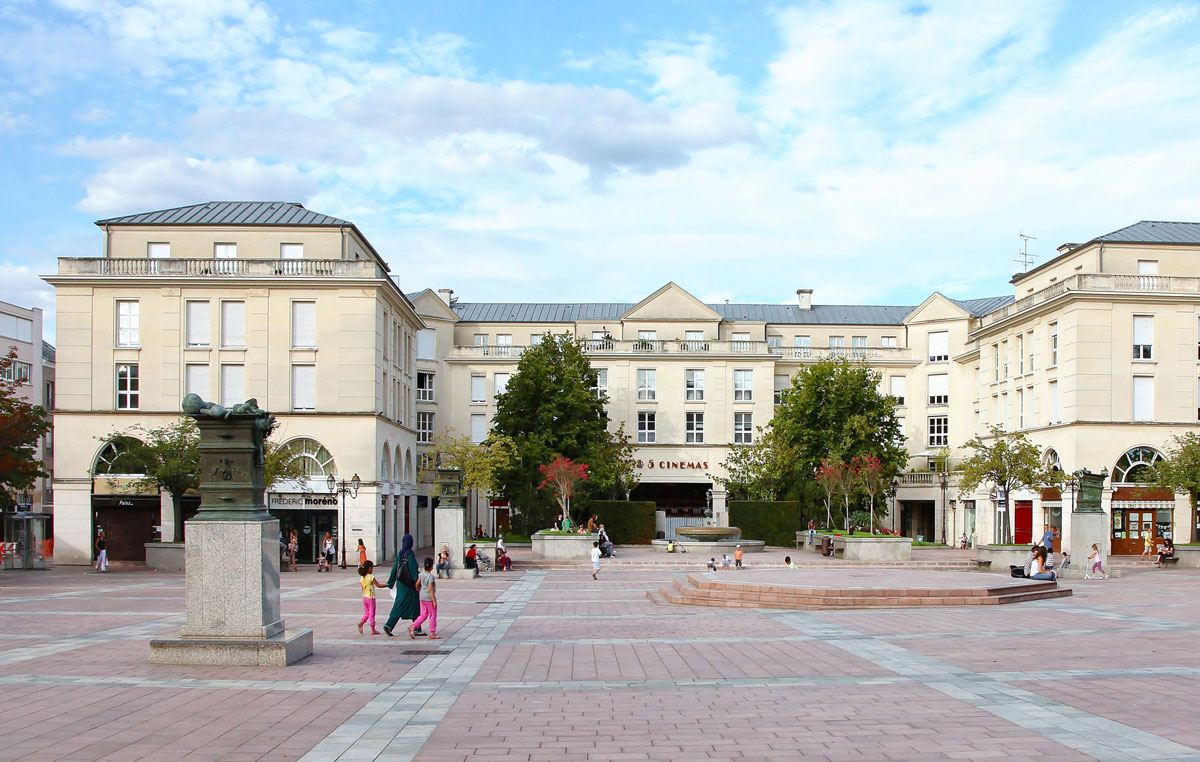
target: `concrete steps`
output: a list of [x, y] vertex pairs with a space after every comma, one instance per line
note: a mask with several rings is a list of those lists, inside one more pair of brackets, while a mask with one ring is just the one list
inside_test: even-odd
[[1069, 596], [1073, 592], [1068, 588], [1060, 588], [1054, 582], [1033, 581], [1019, 585], [965, 588], [874, 589], [870, 588], [809, 588], [789, 586], [742, 584], [710, 579], [700, 575], [690, 574], [660, 591], [648, 591], [648, 598], [655, 602], [666, 601], [673, 604], [741, 608], [809, 609], [872, 608], [896, 608], [934, 606], [995, 605]]

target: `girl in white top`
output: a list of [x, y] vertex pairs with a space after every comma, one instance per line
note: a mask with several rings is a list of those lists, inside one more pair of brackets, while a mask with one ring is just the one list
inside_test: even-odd
[[1091, 551], [1088, 557], [1088, 569], [1085, 575], [1085, 579], [1093, 579], [1098, 574], [1104, 579], [1108, 579], [1108, 575], [1103, 566], [1103, 556], [1097, 544], [1093, 544]]
[[591, 562], [593, 571], [592, 573], [594, 581], [596, 579], [600, 568], [600, 557], [601, 555], [598, 542], [593, 542], [593, 547], [590, 552]]

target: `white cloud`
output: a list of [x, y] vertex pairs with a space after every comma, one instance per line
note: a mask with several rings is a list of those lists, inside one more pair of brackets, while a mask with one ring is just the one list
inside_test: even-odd
[[293, 165], [263, 164], [252, 158], [216, 160], [174, 155], [140, 159], [132, 158], [122, 160], [87, 180], [85, 196], [79, 204], [80, 210], [102, 216], [164, 208], [211, 200], [293, 200], [306, 197], [315, 190], [316, 183]]

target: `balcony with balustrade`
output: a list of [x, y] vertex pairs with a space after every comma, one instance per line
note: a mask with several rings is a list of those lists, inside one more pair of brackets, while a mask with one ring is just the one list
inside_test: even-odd
[[335, 278], [382, 278], [386, 276], [381, 266], [369, 260], [315, 259], [241, 259], [129, 258], [105, 258], [59, 258], [57, 276], [78, 279], [98, 277], [207, 278], [265, 278], [282, 277]]
[[1146, 295], [1150, 294], [1167, 295], [1176, 294], [1193, 298], [1200, 293], [1200, 277], [1183, 276], [1115, 274], [1081, 274], [1068, 276], [1059, 282], [1031, 294], [977, 319], [975, 330], [995, 325], [1060, 297], [1067, 298], [1067, 294], [1100, 293], [1108, 294], [1119, 293]]
[[[644, 339], [622, 340], [608, 338], [582, 339], [581, 344], [585, 353], [595, 358], [631, 356], [674, 356], [683, 359], [700, 356], [773, 358], [777, 360], [804, 363], [831, 357], [845, 358], [852, 361], [861, 360], [871, 363], [913, 363], [912, 349], [904, 347], [791, 347], [768, 346], [767, 342], [738, 340], [682, 340]], [[517, 359], [526, 348], [521, 346], [505, 346], [503, 354], [494, 346], [458, 345], [451, 350], [450, 359]]]

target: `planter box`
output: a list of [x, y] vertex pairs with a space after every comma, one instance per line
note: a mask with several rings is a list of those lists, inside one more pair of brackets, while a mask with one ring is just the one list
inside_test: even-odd
[[163, 571], [185, 571], [186, 566], [185, 559], [185, 543], [152, 542], [144, 544], [146, 557], [146, 568]]
[[[912, 538], [888, 536], [866, 537], [850, 537], [831, 535], [834, 549], [834, 556], [853, 561], [878, 562], [889, 562], [910, 561], [912, 557]], [[819, 548], [821, 534], [818, 532], [816, 544]]]
[[1181, 546], [1177, 545], [1175, 548], [1175, 556], [1179, 559], [1176, 566], [1180, 568], [1200, 568], [1200, 546]]
[[976, 546], [976, 557], [980, 564], [980, 571], [986, 571], [1008, 575], [1012, 565], [1023, 566], [1029, 551], [1029, 545], [990, 545], [984, 544]]
[[549, 559], [566, 559], [587, 561], [594, 542], [598, 542], [599, 534], [549, 534], [542, 532], [537, 532], [531, 538], [532, 552], [534, 560]]

